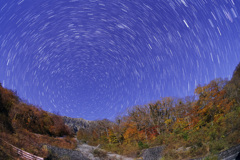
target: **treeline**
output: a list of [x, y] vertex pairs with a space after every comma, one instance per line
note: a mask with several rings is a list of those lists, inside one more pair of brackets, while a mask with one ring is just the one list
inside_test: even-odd
[[[50, 114], [38, 107], [25, 103], [18, 97], [16, 93], [10, 90], [3, 88], [0, 83], [0, 138], [18, 147], [35, 154], [43, 156], [48, 154], [46, 150], [43, 146], [44, 144], [48, 144], [57, 146], [65, 148], [74, 148], [77, 143], [70, 139], [73, 135], [72, 131], [65, 125], [63, 120], [61, 116], [53, 114]], [[0, 158], [1, 154], [5, 155], [4, 147], [0, 143]], [[61, 137], [65, 135], [65, 138], [59, 139], [56, 137]]]
[[116, 119], [115, 123], [111, 123], [107, 120], [99, 121], [99, 124], [88, 129], [80, 129], [77, 134], [79, 140], [85, 141], [91, 144], [102, 144], [102, 147], [111, 151], [132, 156], [139, 156], [142, 149], [165, 144], [164, 159], [183, 159], [193, 157], [211, 156], [220, 151], [236, 144], [240, 143], [240, 86], [240, 66], [239, 64], [234, 73], [233, 78], [229, 81], [221, 79], [212, 80], [208, 85], [198, 86], [195, 90], [195, 96], [180, 99], [168, 97], [160, 99], [159, 101], [142, 106], [136, 106], [128, 110], [128, 116], [120, 116]]

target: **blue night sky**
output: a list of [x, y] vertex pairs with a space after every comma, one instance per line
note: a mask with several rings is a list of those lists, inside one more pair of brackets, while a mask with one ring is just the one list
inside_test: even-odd
[[112, 119], [120, 113], [126, 111], [127, 107], [149, 103], [166, 96], [181, 97], [194, 94], [194, 90], [197, 84], [205, 84], [218, 77], [230, 78], [240, 59], [240, 1], [232, 0], [106, 0], [0, 0], [0, 81], [5, 87], [16, 91], [21, 98], [50, 112], [58, 112], [62, 115], [90, 120], [107, 118]]

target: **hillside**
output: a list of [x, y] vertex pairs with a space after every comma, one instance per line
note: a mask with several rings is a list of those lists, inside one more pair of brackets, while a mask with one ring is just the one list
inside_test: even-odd
[[[10, 90], [3, 88], [0, 83], [0, 139], [5, 141], [19, 148], [23, 148], [24, 150], [39, 156], [46, 157], [50, 154], [49, 153], [44, 146], [46, 144], [59, 147], [72, 149], [76, 147], [76, 141], [72, 138], [73, 134], [69, 128], [65, 125], [63, 120], [61, 116], [50, 114], [42, 109], [32, 105], [24, 103], [17, 95], [16, 93]], [[9, 150], [4, 147], [3, 141], [0, 141], [0, 157], [4, 157], [4, 159], [10, 155]], [[57, 138], [63, 136], [66, 138]]]
[[[230, 81], [224, 80], [220, 78], [213, 80], [208, 84], [198, 86], [195, 90], [195, 95], [193, 96], [180, 99], [179, 98], [165, 97], [156, 102], [147, 104], [142, 106], [135, 106], [128, 110], [128, 115], [117, 117], [115, 123], [103, 123], [89, 129], [80, 128], [77, 134], [78, 139], [85, 141], [93, 145], [101, 144], [102, 148], [120, 154], [127, 155], [133, 157], [141, 157], [144, 149], [150, 148], [156, 146], [165, 146], [164, 150], [161, 154], [166, 159], [186, 159], [204, 157], [212, 159], [217, 159], [218, 155], [217, 154], [229, 148], [240, 144], [240, 132], [239, 128], [240, 124], [240, 63], [236, 68]], [[160, 153], [153, 153], [159, 155]]]
[[226, 86], [226, 88], [228, 91], [228, 95], [232, 98], [234, 98], [237, 102], [239, 105], [240, 101], [240, 62], [234, 71], [232, 78], [228, 83]]
[[73, 130], [74, 133], [76, 133], [80, 130], [87, 130], [89, 131], [94, 129], [97, 128], [101, 129], [102, 128], [108, 127], [114, 124], [114, 123], [106, 119], [100, 120], [91, 121], [83, 119], [84, 118], [74, 118], [63, 116], [63, 118], [65, 125], [66, 125], [72, 130]]

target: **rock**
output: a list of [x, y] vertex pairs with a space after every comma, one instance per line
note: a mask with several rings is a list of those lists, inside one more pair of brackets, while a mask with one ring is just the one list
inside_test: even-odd
[[142, 156], [143, 160], [158, 160], [162, 157], [161, 154], [164, 148], [164, 146], [157, 146], [159, 147], [155, 147], [147, 149], [144, 150]]
[[101, 128], [105, 130], [113, 125], [114, 123], [106, 119], [101, 120], [91, 121], [80, 118], [72, 118], [64, 116], [63, 118], [65, 125], [67, 125], [69, 127], [73, 129], [74, 133], [77, 133], [79, 129], [91, 130], [92, 127], [92, 129], [95, 128]]
[[218, 156], [219, 159], [228, 160], [232, 160], [237, 158], [238, 157], [239, 159], [240, 155], [239, 157], [240, 151], [240, 145], [236, 145], [238, 146], [234, 146], [229, 149], [225, 151], [220, 152]]
[[[221, 152], [217, 155], [215, 156], [218, 156], [218, 159], [225, 160], [240, 160], [240, 144], [235, 146], [234, 146], [227, 150]], [[208, 157], [203, 157], [199, 158], [191, 159], [192, 160], [202, 160]]]
[[240, 160], [240, 151], [235, 159], [237, 160]]
[[[87, 144], [79, 144], [76, 150], [80, 151], [83, 155], [91, 160], [104, 160], [102, 159], [107, 160], [134, 160], [133, 158], [127, 157], [120, 155], [108, 152], [107, 152], [104, 150], [98, 148], [94, 146], [91, 146]], [[105, 152], [106, 153], [106, 157], [94, 157], [94, 153], [93, 155], [94, 150], [97, 150], [101, 152]]]
[[183, 147], [181, 147], [176, 150], [177, 152], [181, 152], [185, 151], [185, 148]]
[[50, 152], [50, 155], [45, 159], [49, 160], [53, 160], [57, 159], [64, 160], [90, 160], [90, 159], [84, 156], [81, 152], [73, 150], [60, 148], [48, 145], [47, 147]]
[[187, 148], [183, 147], [178, 148], [176, 151], [179, 152], [185, 152], [190, 150], [192, 148], [190, 147], [185, 147]]
[[94, 121], [90, 121], [80, 118], [72, 118], [64, 116], [63, 118], [65, 125], [66, 125], [73, 129], [74, 132], [77, 133], [77, 131], [81, 128], [87, 129], [88, 128], [92, 125], [94, 125], [95, 122]]

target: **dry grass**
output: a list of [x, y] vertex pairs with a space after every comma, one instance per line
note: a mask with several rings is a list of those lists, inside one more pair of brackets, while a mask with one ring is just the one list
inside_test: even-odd
[[77, 144], [76, 140], [74, 138], [68, 137], [60, 137], [56, 138], [45, 135], [41, 135], [32, 133], [26, 130], [18, 130], [18, 132], [14, 134], [1, 133], [0, 136], [0, 137], [9, 143], [19, 148], [38, 156], [45, 157], [47, 157], [48, 153], [48, 151], [44, 145], [46, 144], [62, 148], [68, 149], [72, 149], [76, 148]]

